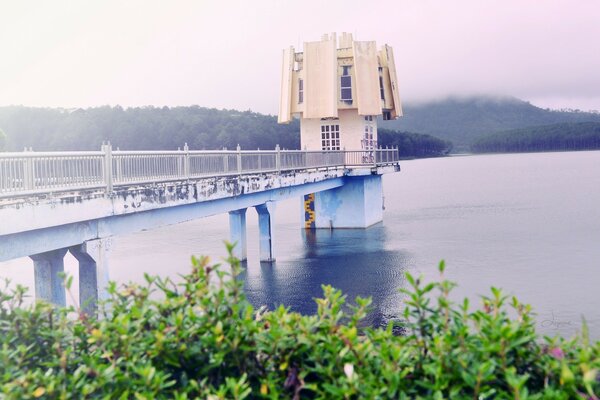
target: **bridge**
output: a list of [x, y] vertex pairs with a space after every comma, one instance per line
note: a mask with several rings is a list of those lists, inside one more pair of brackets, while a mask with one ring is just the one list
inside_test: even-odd
[[60, 275], [64, 268], [63, 258], [69, 251], [79, 262], [79, 296], [83, 310], [94, 312], [98, 300], [105, 297], [105, 288], [109, 278], [108, 267], [111, 242], [118, 236], [222, 213], [229, 213], [230, 240], [237, 243], [235, 256], [246, 260], [246, 209], [255, 206], [259, 220], [259, 245], [261, 261], [275, 261], [274, 212], [277, 201], [294, 197], [302, 200], [304, 228], [365, 228], [382, 220], [382, 174], [399, 171], [398, 149], [394, 148], [345, 151], [305, 151], [276, 149], [272, 151], [242, 151], [239, 147], [233, 151], [191, 151], [187, 145], [176, 151], [113, 151], [111, 144], [103, 144], [100, 151], [36, 152], [0, 153], [0, 261], [29, 256], [34, 264], [35, 297], [60, 305], [65, 305], [65, 289]]

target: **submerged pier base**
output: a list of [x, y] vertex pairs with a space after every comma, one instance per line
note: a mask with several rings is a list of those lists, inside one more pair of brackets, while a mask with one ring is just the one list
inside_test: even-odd
[[66, 306], [66, 301], [65, 290], [61, 274], [64, 273], [64, 257], [68, 249], [63, 248], [29, 256], [33, 260], [34, 266], [35, 297], [60, 306]]
[[243, 208], [229, 212], [230, 240], [231, 243], [235, 243], [235, 246], [233, 250], [233, 255], [241, 261], [245, 261], [247, 257], [246, 213], [247, 209]]
[[274, 224], [275, 202], [270, 201], [255, 207], [258, 214], [259, 232], [259, 245], [260, 261], [267, 262], [275, 261], [274, 240], [274, 235], [273, 230]]
[[304, 196], [302, 210], [306, 229], [329, 228], [366, 228], [382, 221], [383, 217], [383, 203], [382, 180], [381, 175], [367, 175], [363, 176], [348, 176], [344, 178], [344, 186]]
[[35, 299], [45, 300], [58, 306], [66, 306], [66, 290], [63, 277], [64, 269], [64, 257], [69, 250], [79, 263], [79, 301], [82, 311], [91, 314], [97, 311], [98, 302], [108, 297], [106, 290], [109, 280], [108, 255], [111, 245], [111, 238], [105, 238], [87, 241], [79, 245], [49, 251], [30, 256], [34, 263]]
[[77, 260], [79, 264], [79, 294], [80, 306], [83, 311], [90, 314], [97, 310], [98, 302], [107, 298], [106, 288], [109, 281], [109, 274], [108, 263], [109, 257], [108, 253], [110, 250], [112, 243], [110, 238], [87, 241], [80, 245], [71, 247], [70, 251]]

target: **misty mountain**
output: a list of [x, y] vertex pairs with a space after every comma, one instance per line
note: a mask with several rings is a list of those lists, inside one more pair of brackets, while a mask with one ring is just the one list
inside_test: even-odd
[[593, 122], [600, 122], [600, 113], [582, 112], [578, 110], [563, 110], [559, 111], [539, 108], [527, 102], [511, 97], [490, 97], [481, 96], [466, 98], [454, 98], [417, 104], [406, 104], [403, 108], [404, 116], [398, 120], [380, 121], [380, 127], [384, 128], [429, 134], [453, 142], [455, 151], [468, 151], [470, 145], [478, 138], [496, 132], [522, 128], [560, 123]]
[[[0, 128], [6, 135], [6, 151], [20, 151], [25, 147], [32, 147], [36, 150], [98, 150], [103, 141], [110, 140], [114, 148], [135, 150], [142, 149], [175, 149], [187, 142], [192, 149], [234, 149], [239, 143], [243, 149], [273, 149], [277, 143], [283, 148], [299, 149], [299, 121], [295, 120], [288, 125], [278, 125], [276, 117], [250, 111], [224, 110], [196, 106], [182, 107], [147, 107], [127, 108], [106, 106], [84, 109], [39, 108], [19, 106], [0, 107]], [[600, 122], [600, 113], [593, 113], [568, 110], [557, 111], [540, 108], [515, 98], [474, 97], [470, 98], [455, 98], [419, 104], [405, 104], [403, 117], [397, 120], [379, 122], [381, 132], [379, 143], [383, 145], [398, 145], [411, 148], [406, 157], [424, 156], [432, 149], [443, 155], [453, 144], [455, 152], [470, 151], [470, 145], [480, 138], [496, 132], [562, 123]], [[414, 136], [415, 133], [431, 135], [444, 140], [437, 142], [433, 138]]]

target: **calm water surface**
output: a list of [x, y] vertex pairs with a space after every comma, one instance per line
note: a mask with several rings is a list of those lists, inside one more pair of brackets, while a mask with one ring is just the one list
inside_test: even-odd
[[[272, 307], [283, 304], [296, 311], [311, 313], [317, 310], [313, 298], [321, 295], [321, 284], [330, 284], [343, 290], [350, 297], [373, 296], [373, 309], [368, 322], [380, 326], [399, 316], [403, 297], [397, 291], [406, 286], [404, 272], [408, 271], [435, 279], [440, 258], [446, 260], [448, 277], [459, 284], [455, 294], [457, 298], [467, 296], [476, 304], [492, 284], [534, 306], [539, 330], [546, 334], [572, 335], [580, 329], [583, 316], [587, 320], [592, 336], [600, 340], [600, 152], [573, 152], [508, 155], [473, 156], [407, 161], [402, 163], [402, 172], [384, 176], [385, 205], [384, 222], [367, 230], [322, 230], [312, 233], [300, 229], [300, 199], [278, 203], [275, 228], [277, 252], [277, 263], [261, 264], [258, 260], [257, 220], [255, 211], [248, 212], [249, 258], [244, 278], [247, 295], [254, 304]], [[115, 239], [110, 271], [111, 278], [119, 282], [141, 281], [144, 272], [175, 277], [188, 271], [190, 254], [207, 254], [218, 260], [224, 255], [222, 240], [228, 237], [228, 220], [226, 214]], [[33, 287], [33, 268], [26, 258], [0, 264], [0, 275]], [[67, 270], [76, 275], [74, 260], [68, 256]]]

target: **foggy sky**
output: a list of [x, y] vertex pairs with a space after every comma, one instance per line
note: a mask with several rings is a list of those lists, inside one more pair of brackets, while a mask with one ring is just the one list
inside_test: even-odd
[[196, 104], [207, 107], [245, 109], [274, 114], [277, 110], [282, 49], [290, 44], [299, 49], [303, 41], [316, 41], [325, 32], [352, 32], [358, 40], [374, 40], [394, 46], [401, 96], [406, 103], [456, 95], [485, 94], [516, 96], [543, 107], [560, 108], [600, 109], [600, 0], [489, 0], [303, 1], [130, 1], [41, 1], [0, 0], [0, 105], [21, 104], [31, 106], [78, 107], [119, 104], [123, 106]]

